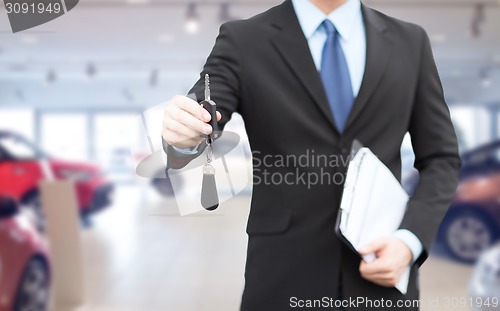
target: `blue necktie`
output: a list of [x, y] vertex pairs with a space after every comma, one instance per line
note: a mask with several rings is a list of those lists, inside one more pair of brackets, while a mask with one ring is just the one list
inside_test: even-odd
[[332, 22], [329, 20], [325, 20], [320, 27], [324, 27], [327, 33], [328, 37], [324, 46], [322, 57], [321, 72], [320, 72], [322, 80], [327, 96], [337, 127], [341, 134], [344, 130], [345, 126], [354, 102], [354, 98], [350, 75], [346, 59], [339, 41], [339, 34]]

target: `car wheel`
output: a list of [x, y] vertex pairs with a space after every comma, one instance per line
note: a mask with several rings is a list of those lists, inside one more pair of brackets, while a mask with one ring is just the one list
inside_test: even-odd
[[44, 262], [38, 259], [32, 259], [25, 269], [20, 283], [17, 292], [13, 311], [43, 311], [47, 310], [49, 299], [49, 285], [50, 287], [49, 273], [48, 269]]
[[447, 250], [451, 256], [460, 261], [470, 263], [474, 263], [484, 251], [488, 249], [497, 239], [498, 233], [495, 226], [487, 216], [483, 212], [478, 211], [479, 207], [468, 207], [466, 208], [459, 208], [445, 219], [441, 232], [444, 243]]
[[40, 195], [38, 191], [34, 191], [27, 196], [23, 201], [22, 207], [23, 209], [23, 213], [27, 215], [32, 221], [40, 232], [44, 232], [46, 227], [46, 221], [45, 216], [43, 212], [42, 207]]

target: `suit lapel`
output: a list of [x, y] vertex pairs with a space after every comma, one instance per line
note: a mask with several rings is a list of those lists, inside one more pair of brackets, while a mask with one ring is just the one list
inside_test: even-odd
[[390, 40], [386, 26], [374, 10], [362, 5], [362, 9], [366, 27], [367, 52], [366, 59], [366, 66], [362, 84], [357, 98], [348, 119], [346, 126], [346, 132], [362, 111], [368, 102], [371, 96], [376, 89], [382, 79], [392, 55], [393, 49], [393, 44]]
[[331, 124], [334, 130], [338, 133], [321, 79], [311, 55], [307, 40], [304, 35], [297, 18], [291, 1], [287, 1], [281, 5], [281, 13], [273, 23], [279, 31], [272, 41], [275, 47], [312, 98], [314, 102]]

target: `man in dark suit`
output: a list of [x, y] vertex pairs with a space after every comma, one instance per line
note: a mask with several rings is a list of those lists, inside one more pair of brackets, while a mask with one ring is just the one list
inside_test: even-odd
[[[249, 20], [224, 23], [199, 80], [191, 90], [199, 99], [203, 98], [205, 73], [211, 76], [212, 99], [218, 104], [220, 127], [225, 126], [234, 111], [243, 116], [253, 154], [254, 174], [254, 188], [247, 230], [249, 237], [244, 291], [241, 311], [277, 311], [314, 305], [317, 309], [336, 310], [340, 303], [348, 310], [418, 309], [418, 268], [427, 258], [431, 244], [456, 188], [460, 163], [455, 135], [432, 54], [429, 38], [422, 28], [387, 16], [363, 5], [357, 0], [289, 0]], [[375, 253], [377, 258], [372, 264], [365, 263], [335, 236], [334, 227], [342, 192], [343, 180], [317, 182], [312, 185], [301, 182], [265, 182], [266, 176], [287, 176], [304, 174], [308, 176], [342, 176], [346, 171], [345, 165], [309, 164], [269, 165], [269, 160], [285, 156], [297, 159], [305, 154], [346, 159], [350, 154], [350, 147], [355, 138], [371, 149], [388, 167], [397, 178], [401, 178], [400, 148], [404, 137], [409, 131], [416, 157], [415, 167], [420, 173], [420, 185], [409, 203], [401, 227], [394, 235], [378, 240], [360, 250], [361, 254]], [[163, 135], [169, 170], [181, 168], [203, 152], [204, 148], [199, 133], [211, 134], [210, 116], [197, 102], [186, 97], [175, 97], [165, 112]], [[408, 264], [412, 267], [408, 292], [403, 294], [393, 287]]]

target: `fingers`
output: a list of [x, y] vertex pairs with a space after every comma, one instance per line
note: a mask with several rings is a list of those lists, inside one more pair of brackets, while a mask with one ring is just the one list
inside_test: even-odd
[[387, 246], [388, 240], [384, 238], [380, 239], [378, 239], [364, 246], [357, 251], [362, 255], [367, 255], [380, 252], [381, 250]]
[[[181, 109], [192, 115], [198, 119], [203, 121], [206, 123], [211, 121], [211, 117], [210, 113], [199, 104], [195, 101], [187, 97], [180, 96], [176, 96], [174, 99], [174, 104], [178, 106]], [[222, 117], [221, 113], [217, 111], [217, 121], [221, 121]]]
[[361, 262], [359, 269], [361, 276], [365, 279], [379, 285], [389, 287], [394, 287], [397, 283], [405, 268], [409, 266], [411, 259], [406, 253], [410, 252], [397, 238], [385, 238], [376, 241], [365, 246], [361, 251], [366, 254], [372, 253], [376, 253], [377, 257], [375, 261], [368, 263], [364, 261]]
[[361, 274], [368, 276], [371, 276], [375, 275], [388, 273], [392, 271], [393, 269], [392, 265], [387, 261], [382, 259], [378, 259], [371, 263], [367, 263], [363, 261], [360, 265], [360, 270]]
[[[199, 145], [203, 140], [200, 136], [200, 134], [210, 135], [213, 130], [211, 125], [206, 123], [211, 122], [211, 117], [210, 113], [195, 101], [187, 97], [177, 96], [172, 99], [172, 104], [165, 109], [162, 133], [163, 138], [171, 145], [179, 148], [192, 147]], [[217, 118], [219, 122], [222, 118], [220, 112], [217, 112]]]
[[397, 283], [400, 276], [400, 272], [393, 268], [390, 264], [383, 260], [376, 260], [375, 262], [371, 263], [362, 262], [360, 266], [360, 272], [362, 277], [367, 280], [376, 284], [387, 287], [394, 287]]
[[209, 122], [211, 119], [210, 113], [205, 109], [200, 106], [197, 102], [187, 97], [179, 96], [175, 96], [173, 100], [173, 105], [186, 112], [191, 115], [197, 119], [205, 122]]
[[194, 101], [186, 97], [176, 96], [173, 100], [172, 104], [167, 107], [164, 114], [162, 133], [163, 138], [171, 145], [175, 147], [182, 148], [194, 147], [200, 144], [204, 140], [200, 137], [200, 133], [209, 134], [212, 132], [211, 126], [205, 123], [202, 119], [204, 115], [203, 109]]
[[[207, 124], [196, 116], [189, 113], [186, 110], [177, 109], [169, 111], [169, 115], [170, 119], [168, 121], [165, 125], [168, 128], [173, 131], [182, 131], [184, 127], [185, 127], [197, 133], [193, 137], [199, 135], [199, 133], [208, 134], [212, 133], [212, 127], [208, 124]], [[198, 114], [201, 116], [201, 113]], [[204, 110], [206, 109], [200, 108]], [[174, 126], [177, 125], [177, 127]]]
[[187, 139], [196, 139], [200, 138], [201, 139], [199, 130], [198, 132], [186, 126], [175, 120], [172, 120], [166, 124], [165, 129], [167, 131], [174, 132], [181, 137], [185, 137]]

